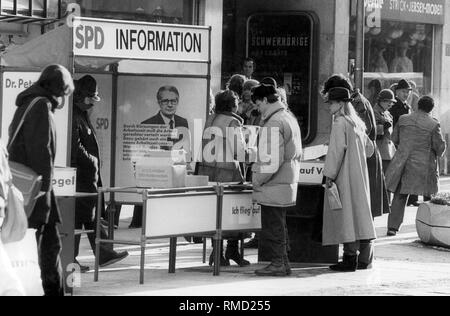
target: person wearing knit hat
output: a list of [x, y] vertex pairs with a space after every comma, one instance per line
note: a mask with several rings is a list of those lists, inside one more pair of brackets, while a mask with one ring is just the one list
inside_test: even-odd
[[393, 158], [395, 154], [396, 150], [395, 146], [392, 141], [391, 138], [393, 131], [393, 118], [389, 111], [389, 110], [397, 101], [394, 96], [394, 93], [389, 89], [384, 89], [378, 94], [377, 102], [374, 106], [374, 110], [377, 127], [377, 139], [376, 143], [382, 157], [383, 171], [386, 172], [390, 162]]
[[55, 159], [57, 150], [56, 145], [56, 124], [54, 120], [54, 112], [64, 106], [63, 100], [72, 94], [74, 85], [70, 72], [64, 67], [60, 65], [50, 65], [43, 70], [37, 82], [20, 94], [16, 100], [17, 109], [10, 127], [11, 132], [16, 131], [27, 110], [26, 119], [21, 127], [16, 140], [9, 145], [9, 160], [20, 163], [30, 168], [42, 177], [41, 191], [34, 208], [28, 219], [29, 228], [37, 230], [36, 236], [37, 238], [39, 262], [42, 274], [43, 289], [46, 296], [64, 296], [64, 284], [60, 257], [61, 247], [61, 241], [58, 226], [61, 221], [61, 217], [53, 188], [53, 179]]
[[[262, 84], [253, 89], [252, 99], [258, 107], [262, 115], [262, 125], [259, 139], [258, 156], [262, 161], [258, 160], [253, 166], [253, 185], [254, 189], [253, 198], [261, 207], [262, 229], [260, 236], [260, 243], [267, 247], [267, 253], [271, 260], [271, 264], [266, 267], [254, 272], [259, 276], [286, 276], [292, 273], [287, 254], [289, 250], [288, 235], [286, 221], [286, 211], [288, 207], [296, 205], [298, 184], [300, 173], [300, 162], [302, 155], [302, 140], [300, 128], [296, 119], [281, 102], [274, 86]], [[270, 153], [263, 149], [271, 149]]]

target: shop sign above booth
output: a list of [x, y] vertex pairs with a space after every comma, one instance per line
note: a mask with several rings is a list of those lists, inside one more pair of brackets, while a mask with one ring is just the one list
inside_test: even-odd
[[74, 54], [77, 56], [100, 57], [105, 57], [125, 59], [136, 59], [168, 61], [173, 60], [191, 62], [207, 62], [209, 59], [209, 28], [205, 27], [153, 24], [147, 23], [145, 24], [120, 21], [119, 22], [95, 19], [83, 19], [75, 19], [73, 30], [74, 48]]
[[[374, 20], [378, 19], [382, 20], [432, 24], [444, 24], [445, 20], [445, 0], [365, 0], [366, 16], [370, 17]], [[356, 16], [356, 6], [357, 0], [353, 0], [352, 5], [352, 12], [353, 16]]]

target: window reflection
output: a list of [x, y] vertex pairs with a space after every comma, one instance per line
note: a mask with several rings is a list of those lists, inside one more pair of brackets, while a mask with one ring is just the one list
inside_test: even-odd
[[[381, 27], [365, 28], [365, 92], [370, 99], [372, 93], [379, 89], [380, 84], [382, 89], [389, 88], [401, 79], [405, 79], [415, 82], [417, 94], [423, 95], [431, 93], [432, 70], [433, 25], [392, 21], [382, 21]], [[356, 22], [352, 20], [352, 30], [353, 36], [350, 42], [350, 59], [354, 58], [355, 50], [355, 42]]]
[[117, 19], [142, 21], [162, 23], [181, 24], [193, 24], [193, 18], [192, 13], [195, 0], [132, 0], [128, 1], [118, 0], [63, 0], [65, 8], [68, 3], [76, 3], [80, 5], [83, 16], [90, 17]]

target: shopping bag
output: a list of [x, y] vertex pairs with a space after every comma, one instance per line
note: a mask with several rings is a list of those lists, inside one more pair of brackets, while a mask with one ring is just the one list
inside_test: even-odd
[[38, 194], [39, 194], [42, 186], [42, 176], [39, 175], [31, 169], [24, 165], [16, 162], [10, 161], [9, 164], [10, 167], [14, 185], [19, 189], [23, 196], [23, 202], [26, 215], [30, 217], [36, 203]]
[[342, 210], [342, 205], [337, 186], [333, 181], [332, 185], [329, 189], [325, 184], [325, 194], [329, 204], [330, 210]]
[[5, 250], [3, 244], [0, 239], [0, 296], [25, 296], [25, 292], [19, 279], [17, 275], [13, 269], [8, 255]]
[[27, 232], [28, 224], [27, 216], [26, 216], [23, 203], [23, 198], [21, 192], [13, 185], [9, 183], [8, 190], [8, 194], [6, 206], [6, 216], [3, 223], [1, 230], [1, 239], [4, 244], [12, 243], [13, 242], [17, 242], [23, 239]]
[[32, 229], [28, 229], [26, 235], [21, 241], [7, 244], [4, 245], [5, 250], [10, 260], [12, 268], [19, 279], [24, 289], [26, 296], [43, 296], [44, 294], [41, 277], [41, 272], [39, 264], [38, 255], [36, 236], [36, 230]]

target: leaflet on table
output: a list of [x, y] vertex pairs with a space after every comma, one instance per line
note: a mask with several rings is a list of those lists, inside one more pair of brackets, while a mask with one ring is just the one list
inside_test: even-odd
[[321, 185], [323, 181], [323, 174], [325, 162], [324, 160], [328, 150], [328, 145], [320, 145], [304, 148], [303, 159], [300, 165], [300, 179], [299, 183], [307, 185]]

